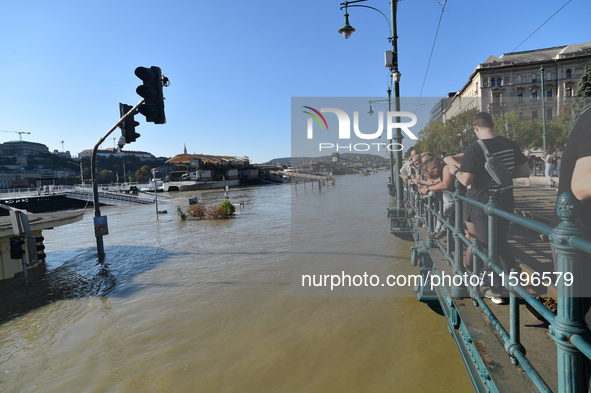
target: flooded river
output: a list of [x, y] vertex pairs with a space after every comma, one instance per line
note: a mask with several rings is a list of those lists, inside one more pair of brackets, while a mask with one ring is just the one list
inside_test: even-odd
[[31, 273], [32, 286], [27, 290], [21, 283], [3, 284], [0, 333], [0, 391], [5, 392], [463, 392], [473, 391], [444, 319], [416, 299], [411, 287], [357, 286], [334, 288], [302, 285], [302, 275], [319, 276], [328, 272], [355, 275], [365, 272], [383, 279], [386, 274], [416, 274], [410, 263], [410, 243], [395, 238], [388, 231], [387, 207], [393, 204], [386, 187], [387, 173], [374, 175], [337, 177], [335, 186], [271, 185], [230, 190], [230, 201], [245, 204], [233, 219], [222, 221], [180, 221], [175, 212], [176, 206], [188, 207], [188, 198], [197, 196], [207, 205], [220, 203], [225, 195], [219, 191], [178, 193], [159, 198], [159, 210], [169, 211], [157, 220], [154, 206], [104, 207], [101, 212], [108, 216], [110, 234], [104, 238], [106, 258], [103, 265], [98, 263], [90, 208], [81, 222], [44, 232], [47, 255], [46, 271]]

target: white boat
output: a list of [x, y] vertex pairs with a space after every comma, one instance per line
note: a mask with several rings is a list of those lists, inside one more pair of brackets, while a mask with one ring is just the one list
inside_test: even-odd
[[163, 182], [163, 190], [167, 192], [178, 191], [186, 191], [199, 190], [210, 189], [223, 188], [226, 186], [238, 186], [240, 183], [239, 179], [234, 179], [230, 180], [189, 180], [171, 181], [167, 181]]
[[149, 184], [146, 187], [140, 188], [140, 191], [145, 192], [154, 192], [155, 189], [156, 191], [157, 192], [161, 192], [165, 190], [164, 187], [164, 182], [160, 179], [151, 179]]

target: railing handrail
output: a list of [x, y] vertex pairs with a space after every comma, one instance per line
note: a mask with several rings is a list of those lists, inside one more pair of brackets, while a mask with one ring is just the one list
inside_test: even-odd
[[[485, 204], [465, 196], [463, 187], [456, 180], [456, 192], [452, 194], [448, 191], [443, 192], [453, 196], [456, 210], [456, 221], [454, 227], [442, 214], [443, 202], [438, 203], [439, 211], [432, 205], [430, 195], [426, 206], [427, 220], [427, 228], [431, 236], [434, 232], [434, 220], [440, 220], [444, 226], [453, 232], [453, 239], [448, 235], [448, 241], [445, 247], [435, 238], [435, 243], [444, 254], [447, 261], [454, 266], [454, 273], [462, 272], [464, 268], [460, 266], [463, 256], [458, 257], [458, 253], [463, 254], [463, 244], [467, 245], [476, 257], [485, 262], [485, 266], [499, 274], [504, 272], [493, 249], [486, 253], [466, 237], [460, 226], [462, 204], [467, 203], [482, 209], [489, 217], [489, 237], [492, 233], [492, 243], [496, 243], [495, 235], [496, 217], [500, 218], [548, 237], [558, 256], [558, 272], [567, 273], [565, 267], [574, 265], [585, 254], [591, 254], [591, 241], [583, 236], [583, 232], [577, 230], [571, 219], [577, 215], [572, 210], [574, 196], [564, 193], [559, 197], [565, 199], [563, 211], [558, 208], [558, 214], [565, 223], [555, 228], [501, 209], [497, 206], [494, 196]], [[573, 288], [565, 288], [564, 284], [558, 286], [558, 311], [556, 315], [530, 294], [526, 288], [518, 284], [509, 288], [511, 293], [510, 304], [510, 325], [519, 324], [518, 301], [516, 295], [520, 296], [539, 312], [550, 324], [553, 337], [557, 344], [558, 370], [568, 370], [563, 373], [559, 372], [559, 389], [564, 390], [569, 386], [569, 391], [586, 391], [587, 381], [580, 382], [586, 378], [582, 361], [570, 347], [574, 347], [584, 356], [591, 359], [591, 338], [582, 316], [574, 316], [567, 307], [575, 307], [573, 303], [582, 302], [582, 298], [572, 296]], [[482, 299], [477, 288], [468, 286], [470, 295], [481, 307], [505, 342], [506, 349], [514, 364], [521, 363], [527, 374], [540, 391], [551, 391], [527, 358], [519, 336], [519, 331], [508, 334], [497, 321], [494, 314]], [[408, 186], [406, 190], [405, 200], [410, 200], [417, 212], [422, 210], [422, 198]], [[456, 247], [455, 256], [452, 260], [448, 245], [454, 238]], [[476, 273], [478, 268], [475, 262], [473, 268]]]

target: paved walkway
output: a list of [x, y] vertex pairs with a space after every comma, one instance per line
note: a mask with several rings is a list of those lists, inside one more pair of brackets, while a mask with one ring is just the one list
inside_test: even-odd
[[[531, 176], [531, 187], [524, 186], [525, 181], [521, 179], [516, 180], [514, 190], [516, 210], [523, 212], [532, 216], [532, 218], [544, 224], [549, 225], [555, 210], [557, 194], [557, 188], [551, 188], [545, 187], [548, 183], [547, 178], [540, 176]], [[529, 270], [542, 272], [546, 271], [550, 272], [554, 271], [551, 248], [547, 237], [543, 236], [532, 231], [512, 224], [510, 228], [510, 243], [514, 248], [514, 253], [517, 260]], [[542, 296], [555, 296], [555, 291], [551, 288], [547, 293], [538, 293]]]

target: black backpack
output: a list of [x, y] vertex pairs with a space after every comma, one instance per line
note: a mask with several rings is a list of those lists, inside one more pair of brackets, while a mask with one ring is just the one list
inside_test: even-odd
[[496, 158], [490, 154], [484, 143], [480, 138], [477, 141], [483, 150], [485, 155], [485, 168], [495, 183], [497, 183], [500, 187], [504, 187], [512, 185], [513, 176], [511, 172], [509, 171], [501, 160]]

